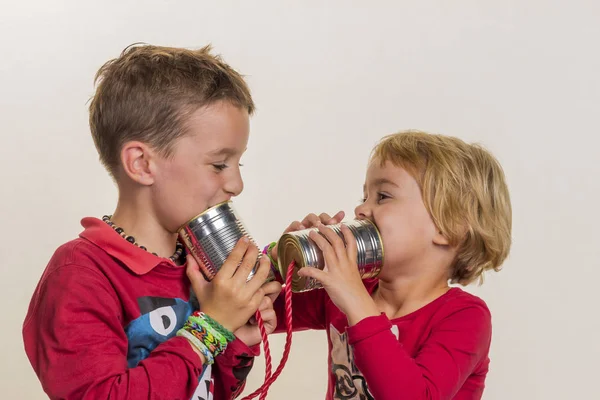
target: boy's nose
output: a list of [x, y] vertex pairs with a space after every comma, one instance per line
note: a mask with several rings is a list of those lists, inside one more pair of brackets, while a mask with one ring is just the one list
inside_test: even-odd
[[244, 185], [241, 175], [238, 170], [238, 172], [228, 180], [224, 186], [224, 191], [232, 197], [238, 196], [243, 191]]

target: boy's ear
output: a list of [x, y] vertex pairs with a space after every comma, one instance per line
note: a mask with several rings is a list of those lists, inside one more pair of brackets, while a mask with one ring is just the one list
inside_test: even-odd
[[449, 242], [445, 235], [438, 229], [435, 234], [433, 239], [433, 243], [440, 246], [448, 246], [449, 244]]
[[124, 173], [132, 180], [142, 185], [151, 185], [154, 183], [153, 162], [155, 155], [154, 151], [147, 145], [141, 142], [136, 141], [132, 141], [124, 144], [121, 150], [121, 162]]

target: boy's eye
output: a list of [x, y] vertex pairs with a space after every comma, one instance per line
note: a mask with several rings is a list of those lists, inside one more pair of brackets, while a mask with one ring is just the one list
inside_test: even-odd
[[[226, 165], [228, 164], [223, 163], [219, 164], [213, 164], [213, 167], [219, 171], [222, 171], [230, 166]], [[239, 167], [243, 167], [243, 164], [239, 163], [238, 165]]]

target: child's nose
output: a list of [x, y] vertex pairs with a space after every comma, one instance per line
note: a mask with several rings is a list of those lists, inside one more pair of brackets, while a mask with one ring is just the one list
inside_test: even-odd
[[237, 196], [243, 191], [244, 185], [242, 178], [240, 173], [238, 172], [233, 176], [229, 179], [227, 181], [224, 187], [224, 190], [233, 197]]
[[370, 219], [371, 217], [371, 211], [370, 207], [367, 202], [363, 202], [363, 203], [356, 207], [355, 210], [355, 217], [358, 219]]

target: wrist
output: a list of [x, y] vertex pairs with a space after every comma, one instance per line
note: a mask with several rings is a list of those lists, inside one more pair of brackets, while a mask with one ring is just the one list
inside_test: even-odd
[[249, 321], [247, 324], [239, 328], [233, 332], [237, 340], [238, 340], [248, 347], [253, 346], [260, 343], [261, 341], [260, 333], [258, 331], [258, 326], [251, 324]]
[[191, 347], [194, 352], [199, 356], [202, 365], [206, 364], [206, 358], [200, 351], [190, 340], [186, 338], [186, 340]]
[[366, 297], [363, 297], [353, 305], [349, 307], [349, 311], [346, 315], [348, 320], [349, 327], [355, 325], [364, 319], [372, 316], [376, 316], [381, 315], [376, 305], [370, 296]]
[[213, 321], [221, 327], [230, 332], [234, 332], [236, 328], [231, 327], [229, 323], [225, 322], [220, 322], [225, 320], [219, 316], [218, 313], [213, 313], [211, 309], [207, 309], [201, 306], [200, 305], [200, 309], [192, 314], [190, 317], [194, 317], [195, 314], [197, 316], [201, 314], [205, 316], [211, 316], [217, 315], [217, 318], [213, 318], [211, 317], [212, 322]]
[[215, 357], [224, 352], [228, 344], [236, 339], [233, 333], [225, 328], [206, 314], [196, 311], [190, 316], [181, 329], [177, 332], [177, 336], [185, 337], [200, 355], [203, 360], [203, 364], [212, 364]]

